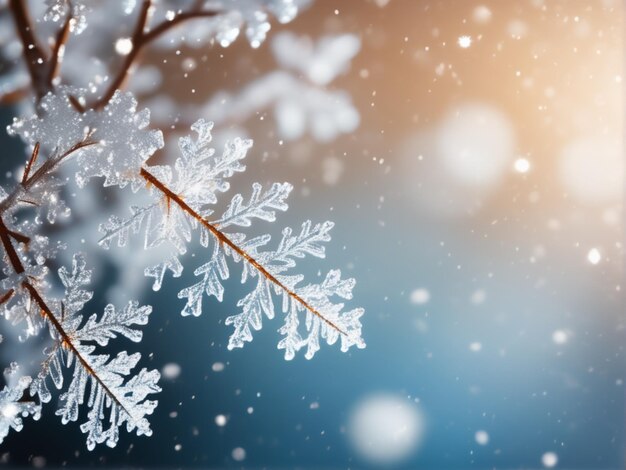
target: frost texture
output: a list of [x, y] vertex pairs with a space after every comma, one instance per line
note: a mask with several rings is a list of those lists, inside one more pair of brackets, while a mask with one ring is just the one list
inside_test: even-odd
[[[234, 138], [218, 153], [211, 146], [212, 123], [200, 119], [191, 127], [195, 134], [180, 140], [180, 155], [173, 165], [147, 166], [147, 160], [164, 145], [161, 131], [150, 129], [150, 111], [139, 110], [133, 94], [108, 88], [129, 73], [142, 96], [156, 91], [161, 77], [154, 67], [134, 70], [135, 63], [102, 60], [117, 40], [132, 37], [143, 29], [145, 39], [168, 47], [212, 43], [228, 46], [243, 32], [254, 48], [264, 41], [273, 19], [286, 24], [311, 0], [153, 0], [146, 24], [126, 20], [128, 15], [139, 12], [139, 1], [50, 0], [24, 3], [34, 22], [21, 33], [17, 35], [8, 15], [0, 15], [0, 59], [6, 63], [0, 81], [0, 96], [9, 100], [24, 97], [20, 113], [32, 112], [30, 118], [15, 119], [8, 132], [21, 138], [31, 152], [23, 168], [9, 175], [10, 183], [0, 189], [0, 242], [4, 251], [0, 281], [0, 315], [20, 328], [19, 339], [25, 341], [47, 328], [52, 339], [37, 375], [10, 382], [0, 393], [0, 443], [11, 429], [20, 430], [26, 415], [38, 420], [42, 404], [53, 401], [53, 392], [60, 391], [56, 413], [64, 423], [80, 421], [90, 450], [102, 443], [117, 445], [121, 426], [138, 435], [152, 434], [148, 419], [158, 404], [151, 395], [160, 392], [158, 371], [138, 368], [141, 354], [111, 351], [111, 340], [121, 337], [136, 343], [143, 338], [139, 327], [147, 324], [152, 308], [132, 301], [118, 309], [109, 303], [99, 314], [84, 311], [93, 294], [87, 287], [92, 277], [81, 254], [72, 256], [71, 268], [57, 270], [64, 292], [60, 299], [51, 266], [64, 263], [53, 260], [67, 246], [50, 238], [62, 233], [67, 244], [83, 243], [81, 228], [89, 226], [104, 206], [130, 208], [130, 215], [112, 216], [101, 226], [103, 247], [125, 246], [132, 235], [142, 235], [145, 250], [137, 256], [158, 291], [169, 271], [174, 277], [183, 275], [182, 257], [194, 243], [202, 247], [208, 256], [194, 271], [195, 279], [179, 293], [183, 315], [200, 316], [205, 295], [223, 299], [225, 281], [236, 263], [248, 290], [226, 321], [233, 329], [228, 348], [242, 347], [264, 323], [282, 311], [284, 319], [277, 344], [289, 360], [302, 348], [310, 359], [323, 343], [340, 343], [343, 352], [354, 345], [363, 348], [360, 319], [363, 309], [344, 309], [344, 301], [351, 299], [354, 282], [335, 269], [310, 282], [295, 270], [297, 262], [306, 256], [323, 258], [332, 222], [314, 224], [307, 220], [298, 230], [285, 229], [275, 244], [270, 235], [249, 236], [242, 232], [259, 221], [274, 222], [278, 212], [287, 211], [287, 198], [293, 188], [289, 183], [253, 184], [250, 193], [234, 195], [225, 209], [217, 204], [231, 186], [231, 178], [245, 170], [244, 160], [253, 142]], [[356, 127], [359, 117], [347, 94], [325, 89], [328, 84], [346, 70], [361, 44], [353, 35], [329, 36], [319, 41], [280, 35], [272, 48], [278, 63], [292, 71], [271, 73], [244, 89], [240, 98], [216, 97], [225, 111], [221, 116], [213, 101], [201, 112], [225, 120], [251, 115], [251, 107], [274, 107], [280, 135], [290, 139], [309, 131], [316, 139], [329, 140]], [[79, 213], [71, 230], [61, 232], [44, 227], [70, 215], [63, 197], [75, 196], [70, 174], [81, 188], [96, 176], [104, 186], [130, 187], [132, 202], [123, 197], [106, 198], [100, 206], [87, 199], [102, 199], [98, 189], [73, 206]], [[66, 41], [64, 26], [69, 18], [69, 32], [81, 34], [89, 24], [90, 33]], [[31, 51], [35, 53], [38, 72], [27, 66]], [[190, 122], [189, 113], [180, 113], [178, 123]], [[167, 24], [174, 19], [185, 21], [185, 27]], [[44, 45], [42, 54], [31, 42]], [[17, 371], [15, 362], [4, 373]], [[194, 114], [201, 108], [189, 106]]]
[[76, 34], [80, 34], [87, 28], [87, 16], [91, 11], [96, 0], [46, 0], [47, 9], [44, 16], [44, 20], [56, 23], [63, 21], [70, 12], [74, 20], [69, 28]]
[[[214, 18], [207, 21], [197, 21], [186, 26], [184, 36], [180, 37], [180, 32], [168, 34], [160, 43], [169, 46], [178, 46], [181, 40], [193, 47], [201, 46], [214, 38], [223, 47], [227, 47], [244, 31], [248, 41], [253, 48], [259, 47], [265, 40], [267, 34], [271, 27], [270, 22], [272, 15], [280, 23], [284, 24], [293, 20], [301, 9], [309, 4], [311, 0], [206, 0], [203, 7], [205, 10], [221, 12]], [[179, 2], [175, 0], [163, 2], [166, 10], [171, 7], [170, 11], [177, 11], [180, 7]]]
[[[213, 212], [209, 206], [217, 202], [217, 193], [226, 191], [231, 187], [227, 179], [235, 173], [244, 171], [245, 167], [241, 162], [252, 144], [250, 140], [236, 139], [228, 143], [220, 155], [216, 155], [214, 149], [210, 147], [212, 123], [201, 120], [194, 124], [193, 129], [199, 138], [184, 137], [180, 140], [181, 156], [175, 163], [174, 168], [166, 165], [150, 167], [150, 172], [203, 217], [209, 217]], [[159, 290], [166, 270], [170, 270], [176, 277], [182, 273], [182, 265], [177, 257], [187, 252], [187, 245], [191, 240], [192, 229], [197, 228], [197, 221], [189, 218], [188, 214], [181, 208], [170, 203], [164, 211], [162, 195], [156, 194], [155, 202], [147, 206], [131, 208], [131, 216], [127, 218], [111, 217], [108, 222], [99, 228], [104, 235], [99, 243], [107, 249], [115, 239], [119, 246], [125, 246], [131, 233], [139, 233], [144, 226], [144, 248], [154, 248], [166, 244], [171, 248], [170, 256], [157, 265], [148, 269], [146, 273], [155, 278], [154, 289]]]
[[[95, 0], [45, 0], [46, 8], [44, 16], [44, 21], [56, 23], [64, 21], [68, 14], [72, 15], [73, 20], [70, 24], [70, 31], [76, 34], [81, 34], [89, 26], [87, 17], [92, 13], [95, 8], [100, 7], [102, 2]], [[127, 15], [131, 13], [135, 8], [136, 4], [136, 0], [123, 0], [122, 11]]]
[[43, 98], [40, 104], [41, 116], [23, 120], [17, 120], [8, 128], [9, 134], [20, 135], [27, 144], [34, 146], [38, 141], [43, 151], [53, 155], [60, 155], [68, 151], [79, 142], [90, 141], [98, 144], [80, 150], [77, 155], [79, 168], [76, 174], [77, 182], [83, 187], [90, 177], [105, 177], [104, 185], [123, 187], [130, 183], [135, 191], [143, 183], [138, 174], [144, 162], [157, 150], [163, 147], [163, 137], [161, 131], [148, 129], [150, 114], [148, 110], [137, 111], [137, 102], [131, 93], [117, 91], [109, 103], [101, 111], [91, 110], [80, 112], [72, 101], [92, 97], [83, 90], [62, 86], [55, 94], [50, 93]]
[[[181, 138], [179, 144], [182, 156], [176, 160], [173, 173], [169, 166], [151, 167], [151, 171], [175, 193], [180, 195], [191, 207], [197, 210], [202, 210], [207, 205], [217, 203], [217, 193], [229, 191], [230, 185], [228, 179], [236, 173], [245, 171], [245, 166], [241, 163], [252, 144], [251, 140], [236, 139], [227, 144], [221, 155], [216, 155], [215, 150], [210, 147], [212, 123], [201, 119], [192, 126], [192, 130], [196, 132], [198, 139], [193, 139], [189, 136]], [[208, 216], [211, 212], [204, 211], [203, 215]]]
[[[41, 372], [30, 386], [30, 392], [46, 404], [52, 399], [47, 383], [48, 377], [57, 389], [64, 389], [56, 412], [64, 424], [78, 420], [81, 406], [87, 404], [87, 420], [80, 426], [82, 431], [87, 434], [87, 446], [91, 451], [97, 444], [104, 443], [113, 448], [119, 440], [119, 427], [125, 425], [127, 431], [149, 436], [152, 432], [147, 418], [155, 409], [157, 401], [146, 399], [148, 395], [160, 392], [158, 371], [143, 369], [131, 374], [141, 357], [139, 353], [129, 355], [125, 350], [112, 357], [107, 354], [97, 354], [95, 344], [106, 347], [111, 339], [122, 336], [139, 343], [142, 335], [136, 326], [146, 324], [151, 310], [149, 306], [139, 307], [136, 302], [131, 302], [120, 312], [111, 305], [106, 306], [103, 316], [92, 315], [85, 321], [80, 312], [93, 294], [83, 288], [90, 280], [91, 272], [85, 269], [85, 261], [82, 255], [75, 255], [71, 272], [62, 267], [58, 272], [65, 289], [64, 301], [56, 302], [54, 318], [46, 318], [48, 322], [60, 325], [50, 329], [56, 343], [47, 356]], [[64, 388], [63, 368], [72, 369], [72, 376], [68, 385]]]
[[252, 290], [237, 303], [241, 313], [226, 318], [226, 324], [233, 325], [234, 331], [229, 340], [229, 348], [241, 347], [252, 338], [252, 331], [261, 329], [263, 316], [272, 319], [275, 314], [273, 296], [279, 296], [286, 322], [279, 331], [284, 337], [277, 346], [285, 351], [285, 357], [290, 360], [299, 349], [306, 348], [306, 357], [311, 358], [319, 348], [321, 339], [332, 345], [341, 337], [341, 349], [346, 352], [351, 346], [364, 347], [359, 317], [364, 313], [360, 308], [344, 311], [344, 303], [334, 300], [352, 298], [353, 279], [342, 280], [339, 270], [330, 271], [320, 283], [304, 284], [302, 275], [292, 272], [298, 259], [310, 256], [321, 258], [325, 257], [324, 244], [330, 240], [331, 222], [316, 224], [306, 221], [297, 234], [287, 227], [275, 249], [269, 248], [270, 234], [249, 238], [237, 231], [228, 232], [224, 229], [251, 226], [255, 219], [274, 222], [277, 211], [287, 211], [286, 199], [293, 187], [287, 183], [276, 183], [265, 189], [258, 183], [253, 184], [251, 195], [247, 198], [240, 194], [235, 195], [222, 215], [214, 218], [214, 206], [219, 194], [229, 189], [228, 178], [246, 169], [242, 161], [251, 145], [250, 141], [235, 140], [228, 143], [222, 153], [216, 153], [209, 145], [212, 124], [201, 120], [192, 126], [197, 138], [185, 137], [180, 140], [181, 157], [172, 168], [168, 166], [148, 167], [154, 202], [143, 207], [133, 207], [129, 218], [113, 217], [100, 228], [103, 233], [101, 245], [107, 248], [116, 240], [119, 245], [125, 245], [130, 234], [143, 232], [145, 249], [154, 248], [165, 244], [173, 248], [170, 256], [163, 258], [161, 263], [146, 269], [146, 275], [154, 278], [154, 290], [159, 289], [168, 270], [175, 276], [181, 276], [183, 266], [178, 257], [186, 252], [193, 233], [197, 232], [200, 245], [211, 250], [210, 258], [193, 272], [200, 279], [177, 295], [186, 302], [181, 314], [196, 316], [201, 314], [204, 294], [222, 300], [224, 291], [223, 281], [229, 277], [229, 261], [242, 264], [242, 283], [252, 283]]
[[25, 222], [19, 223], [11, 217], [5, 216], [4, 222], [8, 229], [30, 237], [29, 250], [31, 257], [23, 250], [18, 250], [17, 254], [21, 262], [24, 271], [20, 273], [15, 272], [7, 255], [3, 253], [3, 262], [2, 272], [5, 276], [0, 282], [0, 291], [5, 292], [12, 292], [11, 296], [4, 301], [0, 315], [13, 324], [24, 328], [18, 337], [22, 341], [38, 334], [43, 324], [37, 305], [31, 301], [30, 295], [23, 285], [23, 281], [31, 279], [40, 279], [39, 284], [41, 290], [46, 291], [48, 287], [45, 277], [48, 273], [48, 268], [43, 264], [48, 260], [53, 260], [64, 245], [60, 243], [50, 243], [48, 237], [35, 234], [36, 224]]
[[41, 406], [33, 402], [25, 401], [21, 401], [25, 392], [28, 388], [31, 382], [31, 377], [25, 376], [19, 379], [16, 384], [12, 386], [8, 385], [0, 392], [0, 443], [2, 443], [9, 432], [12, 429], [18, 432], [23, 428], [23, 418], [30, 416], [37, 421], [40, 417], [41, 413]]

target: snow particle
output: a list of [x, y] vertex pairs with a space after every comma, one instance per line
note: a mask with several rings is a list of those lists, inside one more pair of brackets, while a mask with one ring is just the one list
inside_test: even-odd
[[404, 397], [390, 394], [381, 394], [367, 397], [357, 404], [350, 417], [348, 428], [348, 435], [355, 449], [362, 458], [374, 464], [389, 465], [400, 461], [410, 456], [421, 442], [424, 431], [424, 420], [420, 411], [415, 404]]
[[475, 439], [476, 443], [483, 446], [488, 444], [489, 440], [489, 435], [486, 431], [482, 430], [478, 430], [475, 434]]
[[217, 362], [212, 365], [212, 371], [215, 372], [219, 372], [223, 371], [225, 367], [223, 363], [219, 362]]
[[227, 419], [225, 415], [220, 414], [215, 417], [215, 424], [220, 427], [222, 427], [226, 425], [227, 423]]
[[472, 45], [472, 40], [471, 36], [465, 35], [463, 35], [458, 38], [457, 42], [459, 46], [460, 47], [464, 49], [468, 48]]
[[119, 38], [115, 43], [115, 49], [116, 53], [122, 56], [126, 56], [131, 52], [133, 48], [133, 44], [131, 38]]
[[513, 19], [508, 23], [507, 28], [509, 34], [512, 39], [519, 40], [525, 37], [528, 33], [528, 25], [524, 21], [517, 19]]
[[486, 299], [487, 295], [485, 291], [481, 289], [479, 289], [472, 293], [471, 297], [470, 298], [471, 303], [477, 305], [484, 303]]
[[475, 22], [480, 23], [486, 23], [490, 21], [492, 17], [492, 11], [485, 5], [479, 5], [474, 8], [473, 13], [473, 18]]
[[596, 265], [601, 261], [602, 257], [601, 253], [600, 253], [599, 249], [595, 248], [591, 248], [593, 249], [590, 249], [587, 255], [587, 259], [592, 265]]
[[555, 467], [558, 462], [558, 457], [556, 453], [552, 452], [547, 452], [542, 455], [542, 456], [541, 460], [544, 467], [549, 468]]
[[410, 296], [410, 300], [412, 304], [418, 305], [422, 305], [427, 303], [430, 299], [430, 294], [428, 290], [424, 288], [420, 288], [413, 290]]
[[569, 340], [568, 335], [566, 331], [562, 330], [555, 330], [552, 335], [552, 340], [555, 344], [560, 345], [566, 344], [565, 343]]
[[602, 135], [600, 136], [585, 136], [575, 139], [563, 149], [559, 158], [559, 177], [565, 189], [579, 201], [588, 204], [606, 205], [620, 201], [622, 197], [624, 165], [621, 139], [610, 135]]
[[516, 172], [523, 174], [527, 173], [530, 169], [530, 161], [525, 158], [517, 158], [514, 164], [514, 168]]
[[163, 366], [161, 371], [163, 378], [167, 380], [174, 380], [179, 377], [181, 372], [181, 368], [178, 364], [174, 363], [168, 363]]
[[236, 447], [238, 448], [233, 449], [231, 455], [233, 459], [234, 460], [239, 462], [244, 460], [246, 457], [246, 450], [240, 447]]
[[197, 62], [194, 58], [190, 57], [188, 57], [183, 60], [182, 65], [183, 70], [189, 72], [195, 70], [197, 67]]
[[436, 131], [436, 144], [441, 163], [452, 179], [451, 183], [457, 183], [463, 187], [472, 189], [493, 187], [501, 180], [511, 163], [514, 150], [515, 133], [509, 117], [496, 108], [482, 103], [465, 103], [450, 109], [439, 125]]

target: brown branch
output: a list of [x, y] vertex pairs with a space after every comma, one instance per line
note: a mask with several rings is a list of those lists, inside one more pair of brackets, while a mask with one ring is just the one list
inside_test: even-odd
[[88, 140], [91, 134], [88, 134], [84, 140], [72, 146], [66, 151], [58, 156], [45, 161], [22, 186], [27, 190], [46, 175], [52, 173], [60, 163], [75, 152], [86, 147], [98, 144], [99, 142]]
[[[38, 102], [48, 92], [52, 89], [54, 80], [58, 75], [63, 55], [63, 49], [68, 39], [73, 18], [71, 8], [62, 26], [57, 33], [51, 57], [47, 59], [35, 36], [25, 0], [10, 0], [10, 5], [16, 27], [21, 39], [24, 57], [30, 74], [32, 87]], [[147, 26], [152, 6], [152, 0], [143, 0], [131, 39], [132, 48], [123, 61], [117, 74], [111, 81], [104, 94], [89, 107], [98, 110], [106, 106], [117, 90], [123, 87], [130, 73], [132, 66], [137, 60], [143, 48], [160, 36], [188, 20], [213, 17], [221, 12], [216, 10], [203, 10], [201, 1], [196, 1], [190, 10], [176, 14], [171, 20], [166, 20], [145, 32]], [[0, 97], [0, 103], [10, 103], [18, 100], [27, 94], [28, 89], [21, 89]], [[83, 106], [74, 106], [80, 111], [85, 111]]]
[[2, 305], [10, 300], [13, 296], [15, 292], [14, 289], [9, 289], [7, 292], [0, 297], [0, 305]]
[[85, 358], [81, 355], [73, 341], [73, 338], [68, 334], [34, 286], [25, 279], [21, 284], [29, 293], [31, 297], [38, 305], [43, 315], [53, 326], [60, 336], [62, 345], [72, 353], [85, 369], [90, 376], [102, 387], [104, 391], [116, 405], [120, 407], [128, 416], [132, 418], [132, 416], [119, 399], [113, 392], [104, 382]]
[[219, 243], [228, 247], [244, 259], [261, 274], [267, 279], [286, 293], [294, 300], [334, 329], [345, 336], [347, 336], [347, 334], [295, 292], [286, 286], [257, 261], [244, 250], [232, 241], [221, 231], [217, 227], [206, 220], [192, 208], [179, 196], [173, 192], [158, 179], [143, 167], [139, 172], [148, 184], [152, 185], [164, 195], [168, 202], [172, 201], [178, 205], [181, 209], [193, 218], [205, 228], [216, 238]]
[[21, 100], [27, 96], [30, 92], [30, 87], [25, 86], [0, 95], [0, 105], [10, 105], [15, 103]]
[[[62, 346], [66, 348], [72, 353], [85, 369], [90, 376], [101, 386], [107, 396], [131, 418], [133, 417], [113, 392], [104, 382], [89, 363], [81, 354], [74, 343], [73, 339], [64, 328], [33, 284], [28, 279], [24, 279], [20, 285], [27, 290], [31, 298], [38, 306], [43, 316], [47, 319], [57, 332], [60, 338]], [[11, 237], [18, 239], [20, 242], [22, 237], [27, 238], [22, 235], [10, 230], [6, 225], [2, 217], [0, 215], [0, 241], [13, 269], [17, 274], [21, 274], [25, 272], [24, 266], [11, 240]], [[85, 141], [75, 145], [71, 149], [52, 160], [47, 160], [38, 171], [43, 169], [47, 163], [56, 161], [57, 163], [67, 156], [78, 149], [94, 143]], [[0, 305], [8, 300], [14, 295], [14, 289], [10, 289], [7, 293], [0, 297]], [[36, 172], [26, 184], [30, 184], [38, 174]], [[50, 168], [54, 168], [53, 164]]]
[[65, 45], [69, 37], [71, 23], [73, 19], [72, 12], [72, 8], [70, 7], [66, 18], [62, 26], [57, 33], [50, 61], [48, 65], [47, 87], [51, 90], [54, 80], [58, 75], [61, 63], [63, 58]]
[[143, 40], [144, 30], [147, 24], [150, 9], [152, 5], [151, 0], [144, 0], [131, 38], [132, 48], [125, 58], [117, 75], [110, 84], [108, 88], [100, 99], [95, 102], [92, 107], [94, 109], [101, 109], [111, 100], [116, 90], [122, 87], [127, 78], [131, 68], [143, 45], [142, 40]]
[[148, 22], [150, 10], [152, 6], [152, 0], [144, 0], [131, 38], [132, 48], [125, 58], [116, 77], [111, 82], [109, 86], [100, 99], [99, 99], [90, 107], [94, 109], [100, 109], [106, 106], [118, 89], [122, 88], [128, 76], [133, 65], [138, 58], [143, 48], [163, 34], [184, 22], [193, 19], [212, 17], [220, 13], [217, 11], [200, 10], [202, 4], [198, 4], [188, 11], [177, 14], [173, 19], [164, 21], [148, 31], [145, 31]]
[[27, 8], [27, 2], [24, 0], [10, 0], [9, 4], [16, 27], [19, 36], [22, 44], [24, 58], [31, 78], [32, 86], [38, 100], [42, 98], [47, 93], [48, 89], [46, 81], [46, 58], [44, 53], [35, 36], [30, 17]]
[[99, 142], [88, 140], [91, 134], [89, 133], [84, 140], [76, 144], [65, 152], [44, 162], [26, 181], [16, 186], [14, 190], [0, 202], [0, 218], [16, 201], [34, 205], [36, 206], [37, 204], [24, 198], [26, 192], [37, 183], [41, 181], [48, 176], [50, 176], [60, 163], [77, 151], [85, 147], [98, 144]]
[[68, 99], [70, 103], [75, 109], [77, 111], [80, 113], [85, 113], [86, 109], [75, 96], [69, 95], [68, 94]]
[[[21, 286], [28, 291], [31, 297], [38, 305], [43, 315], [50, 323], [60, 336], [61, 344], [69, 350], [77, 359], [82, 365], [90, 376], [92, 376], [110, 398], [130, 417], [133, 417], [124, 406], [119, 399], [108, 387], [94, 370], [87, 360], [81, 355], [73, 341], [73, 338], [65, 330], [43, 298], [29, 280], [26, 279], [22, 281]], [[25, 272], [24, 266], [10, 239], [11, 232], [7, 227], [1, 216], [0, 218], [0, 240], [9, 259], [13, 269], [17, 274], [21, 274]], [[0, 298], [0, 304], [8, 301], [14, 293], [13, 288]]]
[[21, 184], [24, 185], [27, 181], [31, 170], [38, 157], [40, 148], [40, 144], [41, 143], [37, 142], [34, 147], [33, 151], [29, 160], [25, 168], [25, 169], [24, 173], [22, 177]]
[[10, 238], [10, 231], [6, 225], [2, 217], [0, 217], [0, 240], [4, 248], [4, 250], [14, 271], [18, 274], [21, 274], [25, 272], [24, 266]]

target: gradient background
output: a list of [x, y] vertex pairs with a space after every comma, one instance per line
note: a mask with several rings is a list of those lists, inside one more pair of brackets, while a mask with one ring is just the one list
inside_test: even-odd
[[[117, 448], [87, 452], [78, 426], [62, 426], [49, 406], [40, 422], [27, 422], [24, 432], [11, 435], [0, 450], [7, 465], [96, 466], [282, 468], [375, 468], [352, 447], [346, 428], [352, 408], [368, 395], [383, 393], [398, 397], [421, 411], [424, 437], [407, 459], [387, 467], [438, 469], [540, 468], [543, 453], [556, 452], [559, 468], [624, 468], [625, 437], [623, 251], [623, 2], [606, 0], [444, 1], [393, 0], [385, 2], [319, 0], [291, 24], [272, 27], [314, 36], [351, 31], [362, 39], [362, 51], [333, 86], [349, 90], [362, 118], [358, 131], [326, 145], [307, 139], [291, 144], [278, 142], [271, 119], [256, 118], [245, 124], [255, 142], [247, 173], [236, 182], [288, 180], [296, 186], [289, 213], [268, 229], [278, 234], [281, 226], [329, 218], [337, 223], [326, 262], [305, 265], [311, 274], [324, 267], [339, 267], [358, 279], [354, 303], [365, 307], [364, 330], [368, 348], [343, 355], [335, 348], [323, 348], [312, 362], [300, 357], [286, 363], [276, 348], [278, 322], [266, 326], [244, 350], [226, 351], [229, 329], [222, 320], [233, 311], [238, 283], [234, 281], [223, 305], [210, 300], [201, 318], [181, 318], [176, 294], [188, 278], [171, 281], [155, 296], [147, 289], [143, 301], [157, 305], [141, 346], [153, 368], [172, 362], [181, 366], [181, 376], [164, 384], [150, 439], [123, 436]], [[267, 43], [255, 52], [241, 38], [229, 48], [195, 52], [149, 56], [166, 74], [165, 90], [182, 103], [204, 99], [219, 89], [234, 89], [275, 67]], [[208, 57], [187, 79], [181, 75], [181, 61], [190, 54]], [[5, 152], [20, 152], [18, 141], [1, 137]], [[474, 437], [479, 429], [489, 433], [489, 444], [479, 446]], [[246, 450], [245, 461], [234, 461], [230, 452], [238, 446]], [[518, 157], [531, 163], [527, 174], [514, 170]], [[460, 36], [471, 35], [472, 45], [463, 49], [457, 42]], [[480, 5], [492, 11], [488, 21], [475, 12]], [[428, 290], [429, 300], [420, 304], [416, 289]], [[11, 109], [1, 109], [2, 125], [11, 121]], [[595, 265], [587, 255], [596, 248], [601, 256]], [[227, 426], [216, 426], [215, 416], [227, 416]], [[468, 161], [459, 150], [468, 146], [474, 152]], [[218, 361], [226, 366], [220, 373], [211, 368]]]

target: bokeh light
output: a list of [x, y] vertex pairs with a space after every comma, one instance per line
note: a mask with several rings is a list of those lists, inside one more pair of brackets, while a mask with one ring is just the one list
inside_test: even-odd
[[359, 457], [370, 463], [385, 465], [397, 463], [409, 457], [420, 445], [425, 429], [424, 417], [417, 406], [405, 398], [392, 394], [377, 394], [365, 398], [357, 403], [351, 413], [348, 428], [348, 434], [351, 442]]

